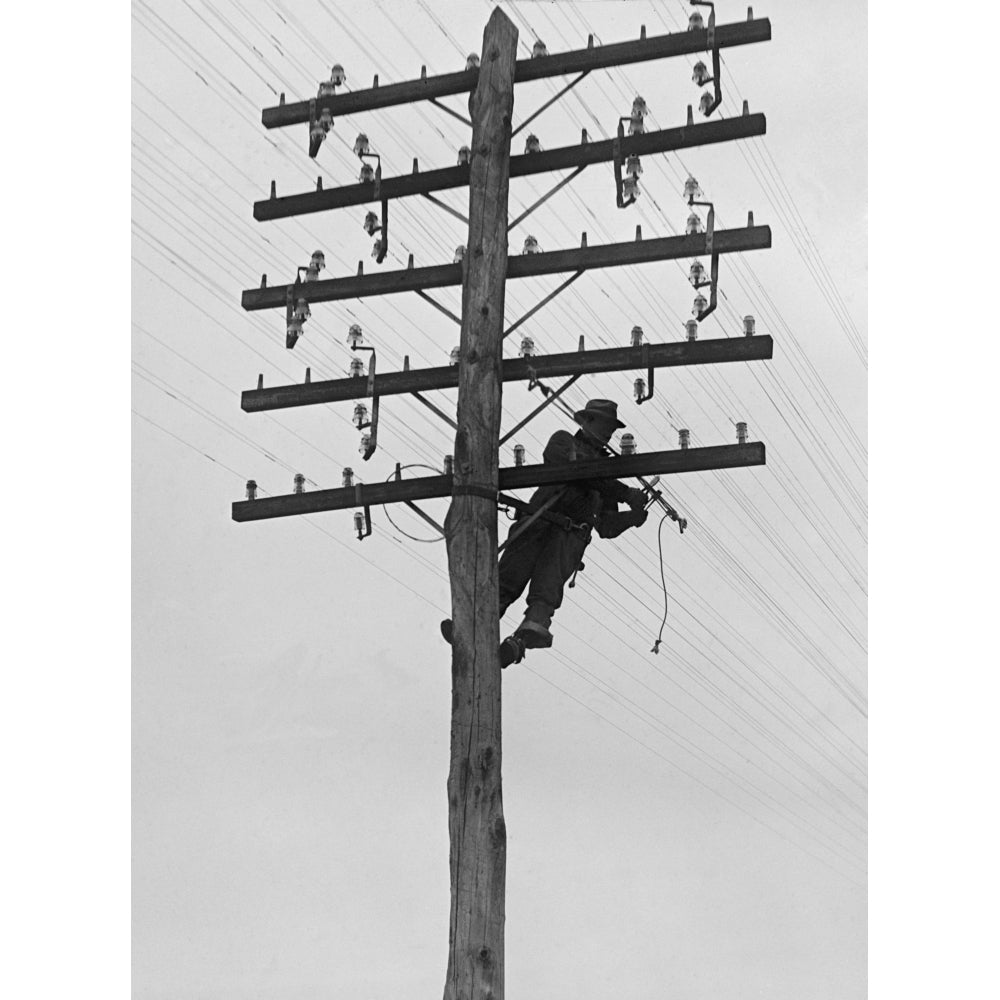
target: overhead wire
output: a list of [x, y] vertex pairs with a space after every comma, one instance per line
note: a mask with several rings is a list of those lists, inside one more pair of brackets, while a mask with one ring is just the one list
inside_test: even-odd
[[[721, 798], [738, 809], [754, 821], [760, 824], [778, 836], [802, 850], [817, 860], [843, 875], [844, 873], [816, 854], [804, 847], [798, 842], [789, 838], [787, 834], [783, 833], [771, 824], [754, 813], [749, 811], [743, 806], [681, 765], [674, 759], [654, 750], [654, 752], [673, 767], [681, 772], [711, 793]], [[230, 466], [220, 462], [206, 452], [165, 428], [145, 415], [137, 411], [133, 411], [137, 415], [173, 438], [184, 444], [199, 454], [218, 464], [227, 471], [241, 479], [245, 478]], [[693, 750], [687, 749], [682, 741], [674, 738], [666, 728], [657, 726], [656, 730], [677, 746], [686, 750], [704, 763], [708, 763], [710, 758], [703, 753], [699, 753], [697, 749]], [[818, 842], [835, 857], [848, 863], [860, 864], [860, 859], [852, 859], [841, 854], [839, 848], [835, 845], [831, 847], [829, 842], [829, 837], [816, 829], [822, 839]], [[411, 593], [438, 610], [442, 610], [425, 596], [400, 580], [392, 574], [387, 573], [375, 564], [370, 564], [378, 571], [384, 573]], [[734, 781], [723, 769], [727, 766], [722, 764], [722, 769], [709, 763], [710, 770], [727, 780]], [[348, 548], [341, 541], [327, 532], [319, 525], [312, 521], [307, 521], [310, 525], [326, 534], [343, 547]], [[636, 738], [626, 730], [604, 717], [609, 723], [631, 738]], [[774, 807], [768, 807], [764, 800], [751, 793], [751, 798], [773, 811]], [[806, 836], [811, 836], [805, 831], [793, 819], [792, 824], [801, 832], [806, 832]], [[606, 688], [611, 691], [612, 695], [618, 694], [604, 682], [599, 682]], [[600, 690], [592, 681], [587, 681], [593, 686]], [[565, 694], [577, 699], [564, 689]], [[632, 712], [638, 718], [642, 718], [639, 714]], [[782, 817], [787, 821], [789, 817]], [[591, 711], [595, 711], [587, 705]]]
[[[848, 342], [863, 364], [867, 369], [867, 350], [854, 323], [824, 262], [818, 268], [815, 262], [808, 260], [801, 247], [811, 242], [815, 250], [817, 259], [821, 259], [818, 250], [809, 238], [803, 242], [798, 231], [808, 232], [799, 213], [797, 222], [793, 220], [793, 224], [786, 227], [799, 255], [842, 329]], [[667, 24], [661, 7], [653, 7], [664, 26], [670, 28]], [[675, 27], [679, 27], [672, 11], [667, 10]], [[755, 168], [754, 171], [764, 190], [764, 182]], [[748, 163], [752, 162], [741, 146], [741, 152]], [[761, 139], [755, 145], [765, 148], [767, 144]], [[732, 79], [735, 87], [735, 80], [727, 66], [727, 75]], [[772, 203], [777, 213], [786, 214]], [[821, 280], [824, 272], [828, 283]], [[724, 56], [719, 58], [725, 64]], [[837, 302], [833, 299], [839, 299], [839, 309]], [[829, 289], [833, 290], [833, 297]]]
[[[583, 15], [575, 9], [568, 10], [565, 8], [560, 8], [560, 12], [568, 19], [571, 13], [573, 14], [582, 20]], [[608, 71], [608, 76], [613, 79], [619, 77], [625, 79], [624, 73], [619, 69], [619, 70]], [[752, 272], [752, 269], [749, 264], [746, 264], [738, 258], [730, 258], [734, 264], [745, 266], [748, 270]], [[547, 13], [543, 9], [540, 14], [546, 17], [552, 22]], [[662, 211], [659, 206], [654, 197], [653, 203], [657, 208], [658, 210]], [[798, 346], [797, 341], [793, 339], [792, 344], [797, 347]], [[804, 384], [808, 386], [808, 382], [803, 377]], [[664, 158], [657, 158], [656, 162], [658, 163]], [[736, 143], [739, 147], [742, 144]], [[641, 202], [640, 204], [640, 211], [641, 209]]]

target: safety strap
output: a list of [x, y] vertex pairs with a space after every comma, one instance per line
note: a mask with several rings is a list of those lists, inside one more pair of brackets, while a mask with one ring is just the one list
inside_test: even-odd
[[453, 486], [452, 493], [453, 496], [459, 496], [468, 495], [481, 497], [496, 502], [498, 491], [495, 487], [491, 487], [483, 484], [457, 484]]

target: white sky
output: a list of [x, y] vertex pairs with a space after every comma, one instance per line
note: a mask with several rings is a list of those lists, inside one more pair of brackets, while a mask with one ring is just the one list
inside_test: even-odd
[[[155, 4], [160, 24], [138, 5], [22, 4], [8, 16], [5, 236], [11, 300], [5, 345], [6, 601], [3, 703], [5, 996], [126, 996], [132, 971], [136, 997], [354, 997], [441, 990], [447, 935], [447, 655], [436, 636], [443, 552], [398, 541], [382, 519], [362, 550], [344, 514], [237, 527], [228, 516], [247, 476], [283, 493], [297, 470], [326, 486], [357, 456], [348, 411], [246, 416], [237, 401], [261, 371], [271, 384], [340, 371], [348, 312], [325, 305], [289, 361], [275, 314], [243, 314], [238, 293], [265, 271], [278, 283], [320, 245], [341, 274], [369, 255], [359, 209], [269, 226], [252, 223], [249, 207], [275, 177], [282, 192], [350, 181], [357, 163], [341, 152], [362, 127], [395, 170], [451, 163], [460, 130], [446, 114], [342, 122], [316, 165], [306, 161], [303, 135], [264, 133], [258, 115], [280, 89], [304, 97], [339, 59], [354, 86], [460, 66], [478, 44], [488, 5], [433, 6], [456, 46], [419, 6], [282, 4], [317, 33], [311, 46], [269, 6], [211, 1], [241, 38], [197, 0]], [[843, 5], [777, 2], [755, 9], [773, 20], [774, 41], [726, 55], [728, 79], [770, 123], [763, 144], [707, 150], [646, 162], [642, 202], [622, 214], [611, 209], [611, 172], [592, 167], [531, 223], [544, 248], [632, 237], [637, 215], [655, 236], [683, 223], [678, 181], [690, 167], [730, 221], [750, 209], [774, 230], [775, 248], [722, 263], [733, 318], [747, 308], [776, 340], [776, 360], [755, 368], [777, 403], [789, 388], [793, 432], [745, 368], [662, 376], [657, 402], [635, 408], [626, 376], [592, 386], [617, 395], [643, 449], [671, 442], [678, 416], [705, 442], [730, 441], [735, 418], [768, 444], [768, 468], [675, 478], [671, 494], [692, 522], [683, 539], [663, 531], [672, 609], [661, 657], [647, 654], [660, 617], [654, 526], [598, 550], [556, 625], [557, 648], [508, 679], [505, 691], [505, 802], [509, 831], [507, 979], [511, 996], [857, 996], [863, 987], [864, 899], [830, 849], [846, 785], [840, 770], [759, 702], [776, 685], [807, 718], [781, 706], [821, 748], [831, 721], [859, 740], [858, 720], [799, 648], [810, 635], [841, 669], [864, 678], [864, 664], [806, 581], [845, 603], [828, 544], [835, 531], [856, 560], [864, 557], [810, 425], [852, 478], [851, 458], [798, 376], [794, 337], [856, 432], [865, 438], [865, 372], [792, 242], [797, 227], [766, 196], [752, 152], [769, 151], [860, 332], [872, 322], [872, 997], [992, 996], [997, 864], [994, 581], [997, 536], [992, 468], [996, 351], [989, 320], [996, 159], [988, 123], [997, 14], [985, 6], [871, 5], [869, 94], [864, 90], [865, 10]], [[542, 349], [562, 349], [584, 326], [590, 343], [623, 343], [633, 322], [668, 340], [692, 296], [675, 264], [585, 276], [534, 325]], [[388, 366], [403, 352], [438, 362], [454, 341], [448, 322], [417, 299], [352, 304]], [[686, 66], [579, 86], [606, 131], [640, 87], [659, 125], [676, 125], [695, 92]], [[588, 29], [608, 43], [663, 23], [646, 5], [593, 3], [550, 35], [538, 3], [516, 5], [553, 51], [582, 43]], [[423, 264], [449, 259], [458, 235], [449, 216], [402, 202], [393, 230]], [[385, 415], [400, 459], [436, 462], [449, 443], [431, 417], [393, 405]], [[727, 550], [802, 631], [789, 644], [756, 599], [733, 590]], [[574, 140], [591, 116], [573, 96], [538, 120], [543, 146]], [[133, 343], [125, 351], [121, 285], [131, 252]], [[511, 287], [510, 312], [517, 316], [551, 285]], [[812, 789], [775, 762], [805, 777], [772, 737], [814, 764]], [[372, 481], [392, 470], [389, 436], [364, 475]], [[184, 63], [162, 45], [168, 25], [192, 44]], [[177, 265], [125, 231], [129, 214]], [[532, 398], [511, 386], [504, 400], [512, 422]], [[871, 189], [865, 192], [866, 107], [870, 111]], [[511, 206], [527, 203], [537, 188], [514, 183]], [[530, 455], [558, 420], [523, 439]], [[669, 28], [683, 12], [674, 0], [660, 6]], [[542, 101], [519, 87], [518, 115]], [[867, 300], [863, 266], [870, 245], [872, 288]], [[791, 510], [780, 476], [806, 506]], [[122, 485], [133, 442], [132, 494]], [[773, 552], [780, 540], [803, 574]]]
[[[261, 278], [282, 284], [315, 248], [325, 250], [329, 277], [375, 268], [359, 208], [258, 225], [250, 211], [274, 178], [281, 194], [355, 181], [354, 135], [366, 131], [387, 175], [451, 164], [467, 130], [429, 104], [340, 119], [314, 164], [305, 155], [305, 127], [265, 133], [260, 108], [309, 96], [334, 61], [344, 64], [351, 88], [458, 69], [479, 46], [491, 3], [269, 3], [133, 5], [133, 614], [134, 987], [138, 998], [434, 995], [442, 986], [447, 940], [448, 653], [436, 630], [448, 603], [444, 546], [411, 543], [375, 511], [375, 534], [359, 546], [347, 512], [237, 526], [228, 513], [250, 477], [268, 494], [290, 492], [293, 471], [315, 488], [336, 485], [346, 464], [369, 482], [390, 476], [395, 461], [436, 466], [451, 448], [448, 429], [417, 404], [394, 397], [383, 403], [380, 451], [362, 463], [348, 405], [243, 415], [238, 396], [262, 374], [269, 385], [345, 374], [347, 325], [357, 320], [379, 350], [379, 370], [444, 363], [458, 327], [414, 295], [318, 305], [295, 352], [284, 350], [280, 312], [243, 313], [238, 294]], [[663, 612], [655, 519], [617, 544], [597, 541], [554, 626], [556, 646], [504, 675], [504, 789], [508, 833], [507, 995], [548, 996], [845, 998], [865, 995], [865, 692], [866, 372], [852, 343], [866, 339], [866, 31], [864, 7], [774, 2], [754, 9], [772, 20], [773, 41], [724, 52], [724, 114], [739, 113], [741, 99], [768, 115], [768, 138], [645, 159], [640, 203], [617, 212], [610, 167], [592, 167], [511, 234], [512, 253], [530, 231], [546, 250], [627, 239], [677, 233], [688, 214], [680, 193], [689, 170], [716, 204], [719, 227], [745, 224], [747, 210], [773, 230], [773, 250], [721, 258], [722, 305], [701, 336], [737, 336], [745, 312], [776, 342], [771, 363], [658, 372], [655, 400], [640, 409], [630, 400], [633, 372], [593, 379], [567, 397], [613, 396], [644, 451], [673, 447], [680, 426], [700, 445], [731, 442], [739, 419], [769, 448], [767, 468], [673, 477], [668, 492], [691, 526], [682, 538], [668, 521], [662, 537], [671, 608], [660, 656], [649, 654]], [[652, 341], [681, 339], [693, 294], [677, 263], [589, 273], [524, 327], [543, 352], [625, 344], [636, 322]], [[545, 149], [611, 133], [637, 92], [646, 97], [654, 128], [679, 125], [699, 93], [685, 58], [595, 73], [531, 125]], [[588, 30], [604, 43], [680, 29], [682, 3], [505, 3], [526, 56], [537, 34], [553, 52], [585, 45]], [[461, 223], [418, 198], [391, 204], [393, 247], [384, 268], [445, 262], [463, 239]], [[506, 301], [511, 322], [559, 282], [553, 278], [511, 283]], [[532, 461], [562, 418], [549, 412], [519, 436]], [[555, 92], [549, 81], [516, 88], [515, 123]], [[556, 178], [512, 182], [511, 215], [535, 200]], [[538, 402], [522, 384], [504, 393], [507, 427]], [[428, 537], [419, 520], [395, 510], [400, 529]], [[720, 3], [720, 23], [745, 17], [746, 6]], [[435, 294], [457, 311], [458, 289]]]

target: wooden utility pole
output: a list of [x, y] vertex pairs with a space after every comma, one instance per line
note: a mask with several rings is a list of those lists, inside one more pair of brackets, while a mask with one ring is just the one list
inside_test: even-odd
[[[497, 507], [524, 503], [499, 492], [586, 479], [662, 475], [765, 464], [764, 444], [746, 441], [746, 425], [738, 425], [736, 444], [690, 448], [683, 430], [679, 450], [653, 451], [570, 463], [499, 467], [499, 446], [582, 376], [611, 371], [646, 370], [648, 382], [635, 381], [636, 404], [652, 399], [655, 368], [770, 359], [774, 344], [744, 321], [744, 336], [700, 341], [688, 330], [688, 341], [652, 343], [633, 338], [632, 346], [586, 351], [583, 336], [576, 351], [502, 361], [502, 342], [587, 270], [708, 256], [712, 263], [688, 276], [695, 289], [711, 288], [709, 303], [699, 294], [692, 313], [699, 322], [715, 310], [720, 256], [770, 247], [771, 232], [748, 215], [745, 228], [714, 229], [714, 205], [686, 192], [689, 204], [710, 208], [704, 231], [697, 220], [684, 235], [644, 239], [637, 225], [635, 240], [588, 247], [585, 232], [578, 247], [507, 257], [508, 232], [588, 165], [612, 162], [615, 185], [606, 187], [607, 201], [627, 210], [623, 172], [637, 157], [766, 134], [765, 115], [751, 114], [746, 101], [740, 116], [696, 124], [689, 104], [686, 124], [652, 132], [620, 128], [618, 138], [591, 143], [584, 129], [578, 145], [511, 157], [511, 138], [553, 102], [549, 100], [512, 130], [514, 84], [580, 73], [556, 95], [561, 96], [593, 70], [705, 52], [711, 53], [714, 75], [700, 105], [707, 118], [722, 99], [719, 49], [769, 40], [772, 28], [766, 18], [716, 26], [712, 11], [707, 27], [648, 38], [643, 25], [636, 40], [584, 48], [516, 60], [517, 29], [495, 8], [485, 29], [480, 67], [404, 82], [338, 94], [342, 72], [319, 84], [316, 97], [263, 109], [262, 122], [268, 129], [308, 124], [308, 155], [315, 157], [334, 121], [344, 116], [470, 92], [470, 162], [421, 172], [414, 158], [412, 173], [382, 178], [381, 161], [372, 178], [326, 190], [320, 177], [314, 191], [278, 197], [273, 180], [270, 197], [254, 204], [254, 218], [270, 220], [358, 205], [381, 204], [380, 234], [374, 259], [381, 265], [388, 247], [390, 203], [422, 194], [455, 215], [432, 194], [469, 184], [468, 238], [462, 262], [416, 267], [413, 253], [404, 269], [366, 274], [360, 260], [356, 273], [319, 280], [317, 266], [298, 267], [287, 284], [255, 287], [242, 292], [244, 310], [283, 310], [285, 346], [292, 348], [311, 305], [392, 294], [416, 293], [461, 325], [460, 364], [425, 369], [376, 372], [374, 346], [352, 341], [352, 350], [371, 352], [367, 379], [352, 364], [349, 377], [312, 382], [309, 368], [303, 384], [264, 388], [264, 374], [241, 401], [247, 412], [371, 399], [371, 421], [355, 407], [366, 462], [376, 450], [380, 398], [409, 394], [457, 429], [452, 462], [445, 462], [442, 474], [402, 480], [400, 464], [392, 482], [356, 482], [345, 468], [343, 487], [302, 492], [299, 476], [294, 493], [257, 499], [256, 481], [248, 482], [247, 499], [232, 504], [232, 519], [243, 522], [353, 508], [358, 542], [372, 534], [371, 507], [404, 503], [446, 536], [452, 600], [452, 705], [450, 768], [448, 780], [451, 898], [445, 1000], [504, 1000], [504, 947], [506, 835], [502, 806]], [[504, 330], [505, 280], [573, 273]], [[541, 384], [546, 400], [500, 439], [502, 383], [518, 380]], [[568, 169], [574, 170], [514, 221], [508, 218], [509, 179]], [[456, 420], [424, 398], [422, 391], [458, 388]], [[443, 529], [414, 502], [448, 495], [453, 499]], [[462, 285], [461, 319], [428, 295], [429, 290]], [[554, 392], [538, 380], [564, 376], [570, 380]]]
[[503, 1000], [506, 842], [501, 783], [501, 671], [498, 654], [499, 641], [496, 502], [502, 382], [501, 361], [507, 264], [508, 187], [517, 29], [500, 9], [494, 10], [485, 28], [478, 83], [469, 103], [473, 125], [470, 172], [469, 235], [465, 254], [453, 498], [446, 522], [453, 623], [451, 752], [448, 782], [451, 899], [445, 1000]]

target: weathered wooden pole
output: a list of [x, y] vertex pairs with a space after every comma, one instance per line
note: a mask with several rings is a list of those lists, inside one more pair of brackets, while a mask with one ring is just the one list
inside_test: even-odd
[[444, 1000], [503, 1000], [506, 836], [502, 805], [501, 768], [501, 673], [498, 654], [499, 647], [496, 502], [502, 381], [501, 360], [506, 274], [510, 144], [517, 29], [502, 11], [495, 8], [485, 29], [478, 84], [469, 101], [473, 124], [468, 237], [464, 268], [453, 498], [446, 522], [453, 623], [451, 753], [448, 783], [451, 895], [448, 966]]

